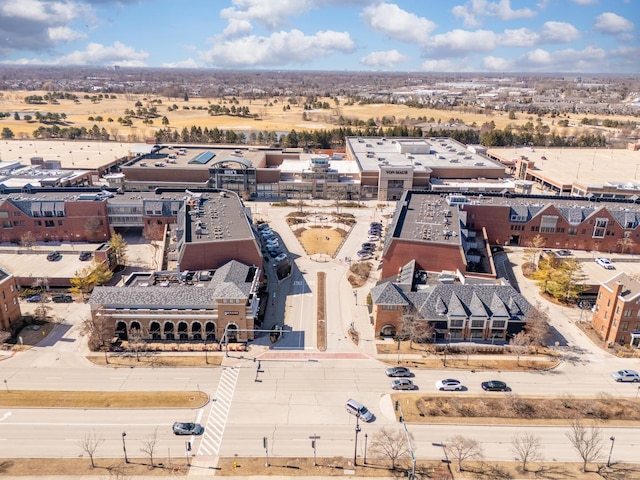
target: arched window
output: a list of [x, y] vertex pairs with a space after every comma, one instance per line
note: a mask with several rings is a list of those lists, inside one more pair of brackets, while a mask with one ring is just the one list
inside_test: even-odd
[[174, 325], [172, 322], [166, 322], [164, 325], [164, 335], [166, 340], [174, 340], [175, 338]]
[[160, 340], [161, 338], [161, 330], [160, 323], [156, 321], [152, 321], [150, 325], [150, 334], [153, 340]]
[[202, 326], [200, 322], [193, 322], [191, 326], [192, 338], [195, 340], [202, 340]]
[[237, 342], [238, 333], [237, 330], [237, 326], [234, 324], [229, 324], [227, 327], [227, 333], [228, 341], [231, 342]]
[[121, 340], [125, 341], [128, 340], [127, 326], [125, 322], [121, 321], [119, 321], [118, 323], [117, 321], [115, 333], [117, 337]]
[[205, 332], [206, 340], [209, 341], [215, 341], [216, 339], [216, 327], [215, 323], [211, 322], [207, 322], [205, 325]]
[[188, 332], [188, 326], [186, 322], [179, 322], [178, 327], [178, 336], [180, 340], [187, 340], [189, 339]]

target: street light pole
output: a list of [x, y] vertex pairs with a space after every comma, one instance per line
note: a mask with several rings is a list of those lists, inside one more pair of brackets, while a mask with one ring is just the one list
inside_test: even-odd
[[354, 467], [357, 466], [357, 448], [358, 434], [361, 430], [360, 426], [359, 425], [359, 417], [356, 417], [355, 437], [354, 458]]
[[613, 436], [610, 437], [611, 445], [607, 463], [607, 467], [610, 467], [611, 465], [611, 458], [614, 445], [615, 441], [615, 437]]
[[129, 462], [127, 455], [126, 446], [125, 442], [126, 432], [122, 432], [122, 440], [125, 463], [128, 464]]

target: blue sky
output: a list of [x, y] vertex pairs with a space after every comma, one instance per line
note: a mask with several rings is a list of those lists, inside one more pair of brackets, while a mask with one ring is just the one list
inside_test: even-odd
[[0, 0], [0, 62], [6, 64], [128, 66], [244, 69], [463, 72], [527, 72], [640, 73], [639, 0], [375, 0]]

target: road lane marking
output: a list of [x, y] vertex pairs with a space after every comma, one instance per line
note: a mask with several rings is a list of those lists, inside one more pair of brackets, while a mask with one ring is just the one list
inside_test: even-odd
[[220, 450], [225, 429], [240, 370], [237, 368], [226, 367], [223, 371], [215, 395], [212, 397], [215, 399], [210, 410], [205, 429], [197, 453], [198, 456], [206, 455], [217, 456]]
[[5, 420], [11, 416], [12, 414], [11, 412], [7, 412], [0, 418], [0, 422], [1, 422]]

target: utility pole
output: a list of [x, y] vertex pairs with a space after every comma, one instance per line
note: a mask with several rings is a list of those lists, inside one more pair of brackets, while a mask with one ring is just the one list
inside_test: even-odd
[[310, 440], [311, 438], [312, 443], [311, 443], [314, 453], [314, 466], [317, 466], [317, 458], [316, 454], [317, 442], [321, 437], [315, 434], [309, 437]]
[[361, 430], [360, 426], [359, 425], [359, 416], [356, 416], [355, 438], [354, 457], [354, 461], [353, 463], [354, 467], [357, 466], [357, 444], [358, 434]]

